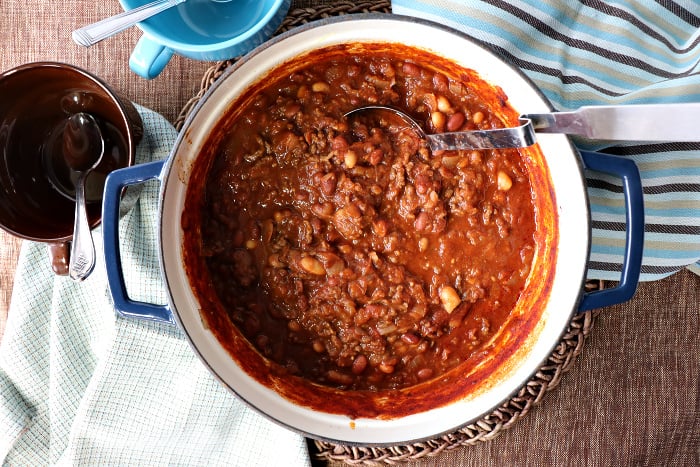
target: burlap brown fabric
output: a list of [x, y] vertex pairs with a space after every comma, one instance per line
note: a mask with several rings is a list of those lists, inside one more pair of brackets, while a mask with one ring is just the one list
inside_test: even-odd
[[[549, 364], [540, 371], [542, 378], [499, 416], [477, 425], [474, 433], [419, 445], [378, 450], [337, 448], [319, 445], [324, 458], [319, 464], [335, 466], [372, 463], [418, 466], [474, 465], [700, 465], [700, 326], [697, 321], [700, 308], [700, 278], [685, 271], [661, 281], [641, 285], [636, 297], [628, 303], [601, 310], [593, 325], [593, 314], [578, 319]], [[181, 111], [203, 86], [202, 78], [215, 65], [176, 57], [157, 79], [145, 82], [128, 70], [127, 59], [140, 33], [136, 28], [86, 50], [70, 41], [70, 30], [121, 10], [116, 0], [101, 2], [28, 0], [24, 2], [0, 2], [0, 33], [6, 53], [0, 54], [0, 71], [28, 61], [53, 60], [75, 64], [95, 73], [132, 100], [159, 112], [175, 124]], [[6, 313], [18, 242], [0, 232], [0, 317]], [[340, 4], [367, 3], [314, 0], [294, 0], [293, 9], [308, 9], [291, 16], [316, 15], [319, 8], [331, 9]], [[387, 2], [374, 2], [380, 7]]]

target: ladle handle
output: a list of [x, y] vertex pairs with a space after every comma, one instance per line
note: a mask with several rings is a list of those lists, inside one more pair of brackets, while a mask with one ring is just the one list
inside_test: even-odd
[[82, 281], [87, 278], [94, 268], [96, 259], [95, 249], [86, 210], [85, 192], [84, 188], [85, 182], [85, 175], [84, 173], [79, 176], [84, 178], [77, 183], [75, 211], [75, 220], [73, 238], [71, 243], [71, 247], [69, 267], [69, 275], [73, 280]]
[[431, 151], [469, 149], [515, 148], [528, 147], [532, 145], [536, 142], [536, 137], [534, 128], [530, 120], [526, 118], [519, 118], [519, 126], [513, 127], [479, 130], [460, 131], [432, 134], [426, 134], [426, 138], [430, 147]]
[[694, 142], [700, 139], [696, 123], [700, 120], [700, 102], [681, 103], [618, 105], [585, 106], [573, 111], [538, 114], [526, 114], [521, 117], [531, 119], [536, 132], [541, 133], [560, 133], [583, 136], [587, 138], [600, 140]]
[[79, 29], [73, 31], [72, 36], [73, 40], [78, 44], [87, 47], [91, 46], [128, 28], [150, 17], [185, 1], [186, 0], [157, 0], [152, 2], [107, 18]]

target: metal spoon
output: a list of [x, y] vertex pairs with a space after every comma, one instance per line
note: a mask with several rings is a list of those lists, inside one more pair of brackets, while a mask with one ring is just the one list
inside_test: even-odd
[[[157, 0], [152, 2], [107, 18], [73, 31], [72, 36], [73, 40], [79, 45], [89, 47], [130, 27], [159, 13], [182, 3], [187, 0]], [[232, 0], [211, 0], [209, 1], [220, 3], [226, 3]]]
[[74, 114], [68, 119], [63, 135], [63, 153], [66, 164], [78, 174], [75, 191], [76, 199], [74, 229], [71, 245], [69, 268], [69, 275], [73, 280], [82, 281], [92, 272], [95, 264], [95, 251], [86, 210], [85, 191], [85, 182], [91, 170], [98, 166], [104, 154], [104, 140], [99, 126], [93, 116], [83, 112]]
[[107, 18], [73, 31], [72, 36], [73, 40], [79, 45], [89, 47], [128, 28], [133, 26], [137, 23], [163, 11], [184, 2], [186, 0], [157, 0], [152, 2]]
[[483, 149], [528, 147], [536, 142], [535, 132], [546, 133], [559, 133], [582, 136], [590, 139], [629, 141], [700, 141], [700, 131], [696, 128], [700, 117], [700, 103], [674, 103], [669, 104], [614, 105], [604, 106], [585, 106], [570, 112], [558, 112], [521, 115], [519, 119], [520, 125], [516, 127], [496, 129], [427, 134], [417, 122], [404, 112], [393, 107], [374, 105], [362, 107], [347, 112], [344, 116], [349, 117], [368, 112], [372, 113], [397, 116], [412, 128], [419, 136], [427, 141], [431, 151], [462, 149]]

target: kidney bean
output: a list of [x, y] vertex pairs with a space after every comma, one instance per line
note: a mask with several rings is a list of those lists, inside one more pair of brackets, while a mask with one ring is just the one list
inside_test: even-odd
[[349, 144], [346, 138], [342, 135], [336, 135], [331, 141], [331, 149], [340, 153], [348, 151]]
[[349, 385], [353, 383], [354, 379], [352, 376], [335, 370], [331, 370], [326, 373], [326, 377], [331, 381], [337, 384], [344, 385]]
[[362, 374], [366, 368], [369, 362], [366, 356], [360, 353], [354, 360], [352, 364], [352, 372], [356, 375]]
[[448, 91], [449, 87], [449, 83], [448, 79], [444, 74], [440, 73], [435, 73], [432, 79], [432, 83], [436, 91], [443, 92]]
[[416, 217], [414, 224], [415, 231], [422, 232], [428, 230], [432, 221], [431, 217], [428, 213], [424, 212], [420, 212]]
[[402, 70], [404, 74], [408, 76], [415, 77], [420, 75], [420, 69], [416, 64], [409, 62], [404, 62], [402, 65]]
[[413, 345], [417, 344], [420, 342], [420, 338], [414, 334], [409, 332], [401, 335], [401, 339], [408, 344]]
[[310, 209], [317, 216], [324, 218], [330, 217], [334, 211], [334, 207], [332, 203], [328, 202], [324, 202], [322, 203], [317, 203], [312, 205]]
[[337, 183], [337, 178], [336, 174], [331, 172], [323, 176], [320, 180], [320, 188], [323, 193], [327, 196], [331, 196], [335, 191]]
[[460, 130], [465, 121], [465, 115], [461, 112], [456, 112], [449, 116], [447, 121], [446, 126], [447, 131], [456, 131]]
[[251, 316], [247, 316], [244, 322], [243, 326], [247, 335], [254, 335], [258, 333], [261, 327], [259, 319], [256, 316], [252, 315]]

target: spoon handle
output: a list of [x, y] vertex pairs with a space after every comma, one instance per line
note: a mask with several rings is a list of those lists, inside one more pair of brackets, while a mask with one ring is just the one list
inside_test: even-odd
[[71, 247], [69, 267], [69, 276], [76, 281], [82, 281], [91, 273], [95, 265], [96, 255], [86, 211], [85, 192], [85, 174], [81, 174], [76, 187], [75, 222], [72, 242]]
[[158, 0], [107, 18], [79, 29], [72, 31], [72, 39], [78, 44], [87, 47], [91, 46], [140, 22], [160, 12], [184, 2], [186, 0]]

